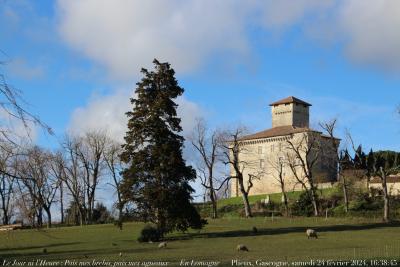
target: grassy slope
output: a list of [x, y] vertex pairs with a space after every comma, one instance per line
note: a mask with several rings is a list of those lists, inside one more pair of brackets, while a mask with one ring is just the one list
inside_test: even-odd
[[[236, 217], [240, 214], [243, 209], [243, 201], [242, 197], [231, 197], [233, 198], [222, 199], [218, 200], [217, 206], [219, 210], [219, 216], [226, 217]], [[210, 202], [206, 203], [207, 204], [201, 203], [197, 203], [197, 206], [202, 216], [206, 217], [211, 216], [211, 212], [212, 208]], [[327, 189], [317, 190], [321, 197], [327, 197], [337, 192], [337, 188], [331, 188]], [[302, 192], [303, 191], [296, 191], [292, 192], [288, 192], [287, 195], [290, 204], [298, 199]], [[256, 202], [266, 198], [266, 193], [261, 195], [255, 195], [249, 196], [249, 200], [250, 204], [254, 204]], [[270, 200], [275, 203], [281, 203], [281, 193], [276, 193], [272, 194], [269, 194]], [[229, 208], [228, 210], [223, 208]]]
[[[243, 202], [242, 197], [231, 197], [233, 198], [222, 199], [218, 201], [218, 207], [222, 207], [228, 205], [243, 204]], [[303, 191], [296, 191], [292, 192], [288, 192], [287, 195], [289, 200], [292, 201], [297, 200], [300, 195]], [[255, 203], [255, 202], [266, 198], [267, 194], [263, 194], [261, 195], [255, 195], [249, 196], [249, 200], [251, 204]], [[273, 194], [269, 194], [270, 200], [274, 202], [279, 203], [281, 202], [281, 193], [275, 193]], [[333, 188], [330, 188], [326, 189], [318, 190], [318, 192], [323, 196], [328, 196], [333, 193], [335, 189]]]
[[[249, 219], [232, 218], [226, 219], [210, 220], [206, 228], [199, 233], [195, 232], [189, 234], [173, 234], [168, 237], [176, 240], [169, 242], [167, 249], [158, 249], [156, 244], [142, 244], [135, 241], [143, 224], [139, 223], [132, 223], [126, 224], [124, 230], [120, 232], [114, 225], [100, 225], [81, 227], [57, 228], [46, 230], [22, 230], [6, 233], [0, 231], [0, 258], [13, 259], [30, 259], [37, 258], [50, 260], [71, 259], [87, 261], [93, 259], [102, 260], [102, 259], [123, 261], [134, 260], [165, 260], [178, 263], [181, 259], [216, 260], [228, 263], [233, 259], [248, 260], [264, 259], [269, 260], [305, 260], [310, 258], [327, 259], [361, 258], [392, 257], [400, 255], [400, 235], [399, 224], [385, 225], [367, 219], [346, 219], [300, 218], [296, 219], [278, 218], [273, 221], [269, 218], [255, 218]], [[305, 229], [309, 227], [315, 227], [320, 233], [320, 238], [316, 240], [308, 240], [305, 236]], [[250, 248], [250, 253], [240, 253], [235, 250], [236, 245], [241, 243], [246, 245]], [[251, 230], [254, 225], [259, 229], [259, 233], [255, 236]], [[43, 248], [47, 248], [47, 254], [43, 255]], [[121, 251], [123, 256], [119, 257]]]

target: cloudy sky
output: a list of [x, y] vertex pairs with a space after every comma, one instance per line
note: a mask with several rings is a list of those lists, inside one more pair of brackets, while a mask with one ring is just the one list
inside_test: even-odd
[[[0, 0], [0, 60], [6, 63], [0, 68], [11, 84], [22, 91], [31, 111], [41, 117], [61, 137], [66, 130], [78, 132], [95, 128], [107, 128], [117, 140], [124, 136], [126, 120], [124, 113], [130, 109], [129, 99], [140, 76], [140, 67], [151, 68], [153, 58], [170, 62], [185, 93], [178, 101], [185, 133], [189, 132], [196, 117], [203, 116], [213, 126], [247, 125], [252, 131], [262, 130], [271, 126], [269, 103], [292, 94], [312, 104], [311, 119], [313, 124], [336, 117], [341, 125], [337, 135], [342, 138], [345, 128], [350, 131], [357, 143], [362, 143], [366, 149], [400, 149], [400, 115], [395, 114], [400, 100], [400, 0], [348, 0], [344, 1], [296, 0], [262, 0], [230, 1], [200, 0], [196, 1], [178, 0], [163, 1], [95, 0], [64, 0], [54, 1]], [[34, 135], [39, 144], [49, 147], [57, 145], [57, 138], [39, 133]]]

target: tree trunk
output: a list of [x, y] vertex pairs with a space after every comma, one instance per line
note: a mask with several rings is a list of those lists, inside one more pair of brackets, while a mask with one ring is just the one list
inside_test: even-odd
[[47, 216], [47, 228], [51, 228], [52, 224], [52, 221], [51, 212], [50, 208], [44, 208]]
[[[81, 207], [78, 207], [78, 212], [77, 210], [78, 214], [77, 213], [78, 217], [77, 215], [78, 218], [77, 219], [79, 220], [79, 224], [77, 223], [75, 224], [82, 226], [84, 225], [84, 216], [85, 216], [83, 211]], [[77, 205], [79, 205], [78, 203]]]
[[285, 208], [285, 216], [288, 217], [289, 215], [289, 210], [287, 197], [285, 189], [285, 185], [283, 175], [282, 176], [282, 171], [283, 165], [280, 165], [279, 174], [279, 180], [282, 194], [284, 206]]
[[382, 166], [380, 169], [381, 173], [382, 185], [384, 201], [383, 219], [385, 222], [389, 221], [389, 196], [387, 188], [387, 179], [385, 171], [384, 173]]
[[217, 207], [216, 196], [213, 183], [213, 170], [212, 166], [214, 165], [212, 165], [208, 167], [208, 179], [209, 185], [210, 199], [212, 203], [212, 218], [215, 219], [218, 217], [217, 211]]
[[242, 196], [244, 204], [245, 212], [245, 217], [247, 218], [252, 217], [251, 207], [250, 206], [247, 193], [246, 192], [242, 192]]
[[243, 182], [243, 178], [238, 178], [238, 180], [240, 188], [240, 192], [241, 192], [244, 205], [245, 215], [246, 218], [252, 217], [251, 207], [250, 206], [248, 196], [248, 192], [245, 190]]
[[349, 207], [348, 196], [346, 180], [345, 176], [342, 176], [343, 188], [344, 204], [345, 211], [347, 214]]
[[61, 224], [63, 224], [65, 219], [64, 218], [64, 210], [63, 195], [63, 183], [61, 180], [60, 185], [60, 208], [61, 220]]
[[212, 203], [212, 218], [215, 219], [218, 217], [217, 214], [217, 205], [216, 200], [215, 193], [213, 189], [214, 188], [210, 188], [210, 199]]
[[286, 193], [283, 189], [282, 191], [283, 201], [284, 202], [285, 212], [285, 216], [288, 217], [289, 215], [289, 209], [287, 197]]
[[311, 188], [312, 206], [313, 205], [314, 212], [314, 216], [318, 216], [319, 214], [317, 199], [317, 194], [316, 196], [315, 188]]
[[4, 215], [3, 213], [3, 223], [4, 225], [8, 225], [9, 223], [8, 211], [4, 210], [3, 211]]
[[1, 194], [2, 202], [3, 219], [3, 223], [4, 225], [8, 225], [9, 223], [9, 219], [8, 212], [9, 214], [6, 201], [5, 197]]
[[42, 227], [43, 225], [43, 209], [41, 208], [38, 209], [37, 218], [37, 225], [38, 227]]

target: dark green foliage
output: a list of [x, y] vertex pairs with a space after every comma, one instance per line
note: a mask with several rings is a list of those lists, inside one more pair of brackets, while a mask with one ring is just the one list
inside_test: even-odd
[[378, 210], [382, 208], [383, 204], [383, 202], [381, 198], [377, 197], [370, 197], [368, 193], [358, 193], [356, 196], [355, 200], [350, 202], [350, 204], [349, 208], [354, 211], [361, 211], [374, 210]]
[[185, 230], [189, 227], [201, 227], [204, 223], [190, 202], [192, 198], [190, 194], [194, 191], [189, 183], [195, 179], [196, 175], [194, 170], [191, 166], [187, 166], [182, 156], [184, 138], [179, 134], [182, 130], [176, 111], [177, 105], [174, 101], [177, 97], [183, 94], [184, 90], [179, 85], [174, 76], [174, 71], [168, 63], [161, 63], [154, 59], [155, 71], [141, 70], [144, 76], [138, 84], [135, 92], [137, 99], [130, 99], [133, 106], [133, 111], [127, 113], [128, 119], [128, 130], [125, 137], [121, 159], [128, 167], [122, 172], [123, 178], [121, 185], [121, 190], [125, 204], [131, 204], [140, 218], [145, 221], [149, 221], [157, 225], [162, 234], [175, 230]]
[[80, 224], [81, 216], [80, 216], [78, 204], [74, 201], [71, 201], [68, 208], [66, 209], [65, 214], [65, 220], [66, 224], [71, 225], [78, 225]]
[[367, 158], [365, 154], [362, 149], [362, 147], [363, 146], [359, 145], [355, 152], [355, 155], [353, 161], [354, 166], [352, 166], [356, 169], [365, 169], [367, 164]]
[[141, 230], [140, 236], [139, 234], [138, 241], [141, 242], [148, 242], [150, 241], [155, 242], [160, 241], [161, 237], [161, 232], [156, 228], [158, 227], [148, 224]]
[[97, 203], [93, 211], [93, 222], [97, 224], [100, 224], [109, 223], [113, 221], [113, 218], [107, 208], [101, 203]]
[[380, 151], [374, 152], [371, 150], [368, 155], [367, 157], [367, 161], [366, 165], [369, 173], [374, 174], [374, 171], [375, 172], [379, 171], [380, 167], [387, 171], [394, 170], [391, 172], [397, 172], [400, 166], [400, 154], [399, 152], [391, 151]]
[[293, 203], [291, 207], [292, 215], [297, 216], [305, 216], [309, 217], [313, 215], [314, 213], [314, 211], [312, 203], [312, 199], [311, 194], [310, 194], [305, 191], [299, 196], [299, 199], [295, 202]]

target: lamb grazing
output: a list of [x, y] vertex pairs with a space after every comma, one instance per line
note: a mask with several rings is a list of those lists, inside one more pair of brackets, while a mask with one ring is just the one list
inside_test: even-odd
[[121, 258], [123, 254], [122, 253], [121, 251], [119, 254], [119, 255]]
[[315, 239], [319, 239], [318, 238], [317, 232], [313, 229], [308, 229], [307, 228], [306, 233], [308, 240], [309, 238], [313, 238], [314, 237]]
[[253, 234], [257, 234], [258, 232], [258, 230], [254, 225], [252, 229], [253, 233]]
[[168, 247], [167, 246], [167, 242], [161, 242], [158, 246], [159, 249], [164, 248]]
[[249, 252], [249, 250], [245, 245], [241, 244], [240, 243], [237, 247], [237, 251], [245, 251]]

